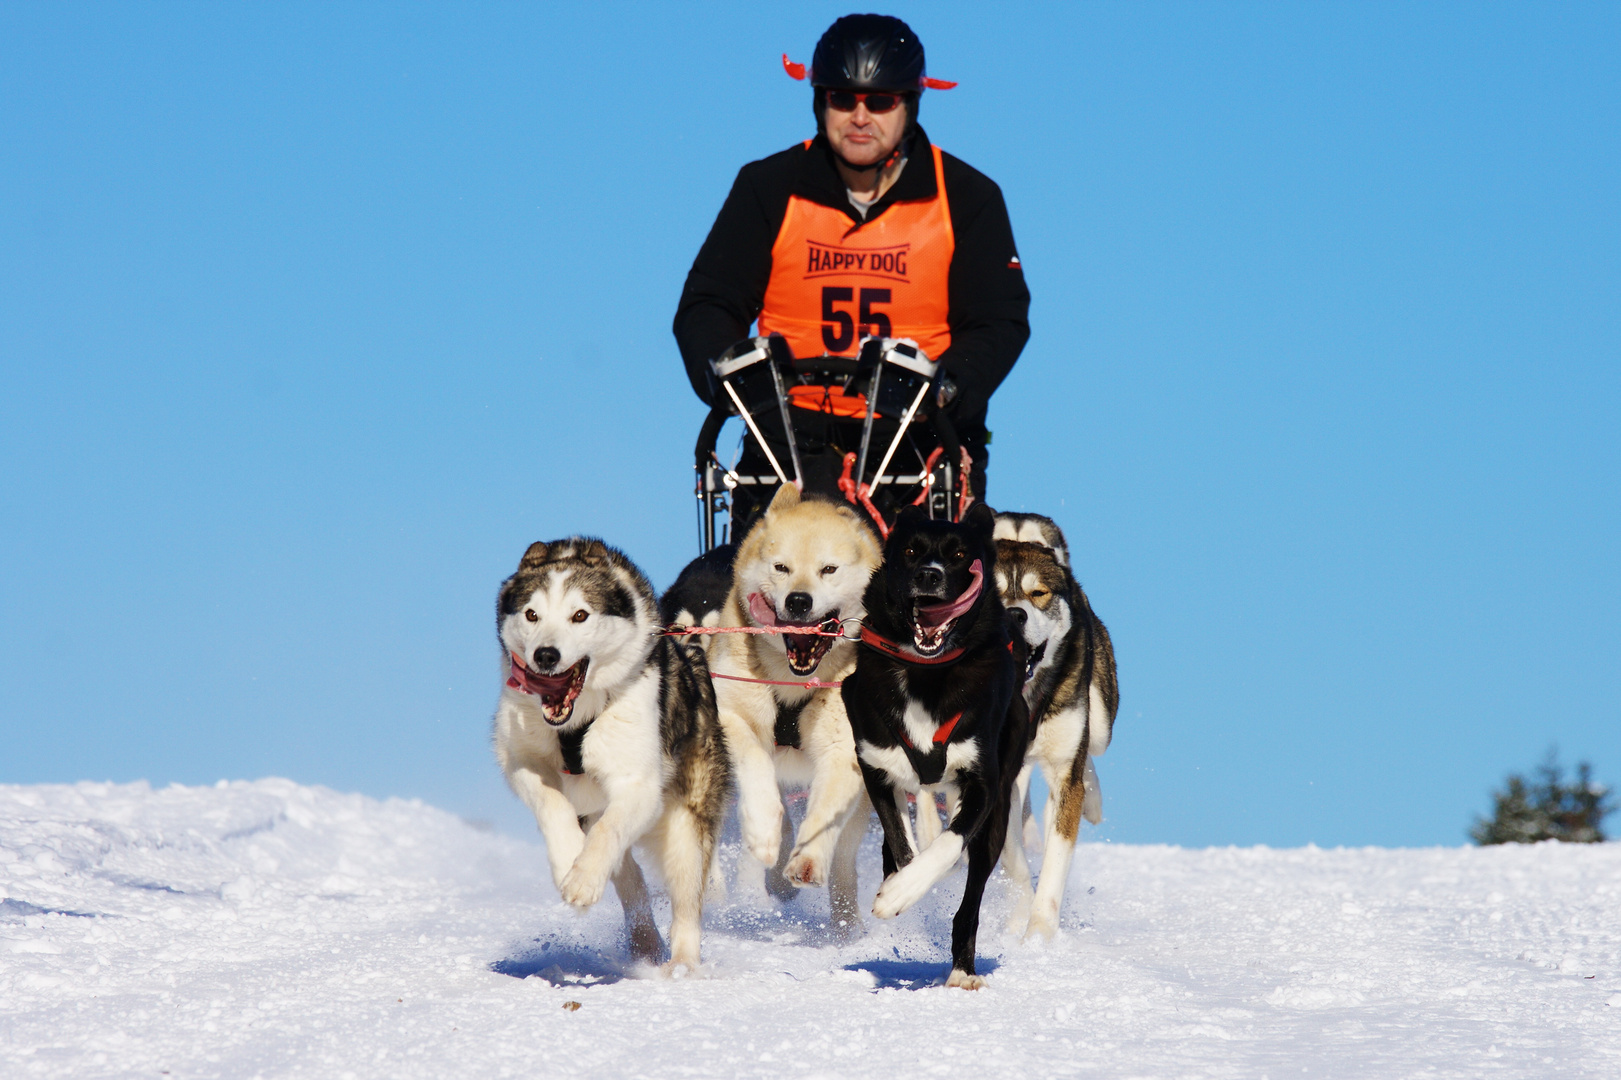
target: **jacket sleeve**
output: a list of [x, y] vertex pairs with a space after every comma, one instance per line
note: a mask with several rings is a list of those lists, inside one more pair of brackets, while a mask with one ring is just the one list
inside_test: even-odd
[[956, 246], [949, 275], [949, 319], [953, 343], [939, 359], [959, 391], [948, 409], [966, 435], [973, 427], [983, 427], [988, 400], [1013, 367], [1029, 336], [1028, 312], [1030, 300], [1002, 193], [994, 181], [947, 155], [945, 173]]
[[673, 331], [693, 389], [706, 404], [714, 404], [708, 362], [746, 335], [761, 309], [771, 270], [771, 250], [785, 214], [790, 180], [784, 153], [745, 166], [739, 173], [687, 277], [673, 323]]

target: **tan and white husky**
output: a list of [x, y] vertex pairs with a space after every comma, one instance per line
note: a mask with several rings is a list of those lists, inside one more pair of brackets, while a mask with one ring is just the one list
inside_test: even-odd
[[850, 624], [848, 639], [804, 633], [714, 635], [708, 651], [720, 719], [732, 758], [742, 834], [747, 855], [766, 868], [777, 864], [783, 833], [782, 788], [807, 788], [806, 808], [784, 867], [785, 877], [797, 887], [829, 885], [833, 931], [854, 934], [861, 926], [856, 904], [855, 855], [870, 819], [851, 730], [839, 689], [798, 686], [808, 680], [837, 683], [854, 668], [857, 647], [853, 622], [863, 616], [862, 595], [882, 556], [878, 540], [870, 528], [850, 506], [801, 494], [785, 484], [739, 546], [733, 565], [732, 586], [719, 617], [719, 625], [833, 631]]
[[[1010, 930], [1049, 937], [1055, 932], [1082, 816], [1096, 825], [1101, 819], [1101, 795], [1093, 762], [1109, 745], [1119, 702], [1114, 653], [1108, 632], [1070, 570], [1068, 550], [1055, 523], [1032, 515], [998, 517], [996, 583], [1012, 627], [1023, 635], [1029, 652], [1024, 692], [1034, 732], [1012, 804], [1008, 840], [1003, 849], [1003, 864], [1019, 893], [1010, 921]], [[1033, 893], [1023, 845], [1025, 796], [1033, 766], [1041, 768], [1049, 793], [1044, 816], [1041, 875]]]

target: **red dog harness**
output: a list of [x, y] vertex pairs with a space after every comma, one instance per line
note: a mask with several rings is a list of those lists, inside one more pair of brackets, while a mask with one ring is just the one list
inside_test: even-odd
[[[932, 738], [932, 746], [942, 746], [948, 741], [951, 734], [963, 714], [960, 711], [948, 720], [938, 726]], [[910, 740], [903, 725], [900, 730], [900, 736], [903, 743], [910, 749], [917, 749]]]

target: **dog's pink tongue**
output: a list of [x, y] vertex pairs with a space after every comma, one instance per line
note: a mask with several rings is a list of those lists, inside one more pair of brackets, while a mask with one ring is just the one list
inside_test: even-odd
[[758, 626], [775, 627], [779, 625], [776, 613], [772, 605], [759, 593], [753, 593], [748, 596], [748, 605], [750, 614]]
[[983, 585], [983, 573], [981, 561], [976, 559], [970, 566], [971, 581], [967, 589], [954, 601], [944, 604], [917, 606], [917, 622], [924, 627], [935, 627], [960, 616], [972, 607], [980, 595]]

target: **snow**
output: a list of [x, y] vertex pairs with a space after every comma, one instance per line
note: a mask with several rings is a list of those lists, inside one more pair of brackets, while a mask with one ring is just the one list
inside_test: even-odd
[[[915, 909], [843, 946], [825, 937], [826, 893], [803, 893], [790, 904], [730, 902], [707, 912], [704, 971], [679, 981], [625, 968], [616, 900], [578, 916], [557, 899], [539, 845], [481, 830], [434, 807], [266, 780], [154, 791], [145, 784], [0, 787], [0, 1077], [840, 1076], [1335, 1077], [1621, 1077], [1621, 845], [1544, 845], [1487, 849], [1351, 850], [1186, 849], [1083, 844], [1077, 855], [1059, 938], [1046, 945], [1020, 943], [1000, 933], [1007, 903], [998, 877], [987, 897], [979, 951], [989, 984], [977, 994], [941, 987], [960, 870]], [[873, 835], [860, 866], [868, 903], [878, 882]]]

